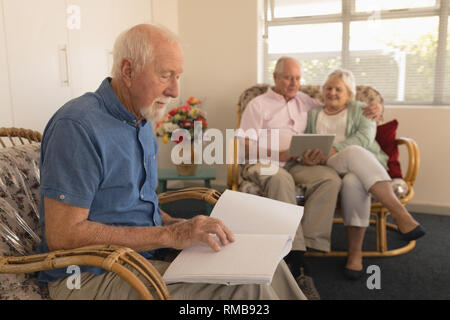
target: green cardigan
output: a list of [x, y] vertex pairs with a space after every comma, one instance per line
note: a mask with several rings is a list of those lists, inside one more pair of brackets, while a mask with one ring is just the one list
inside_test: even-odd
[[[387, 165], [388, 157], [381, 149], [379, 145], [375, 140], [377, 127], [375, 122], [362, 115], [364, 110], [360, 107], [367, 105], [364, 103], [359, 101], [355, 101], [348, 104], [348, 109], [346, 133], [346, 140], [339, 143], [334, 146], [337, 151], [341, 151], [346, 147], [350, 145], [358, 145], [372, 152], [378, 160], [385, 168], [386, 170], [388, 169]], [[316, 123], [319, 112], [324, 108], [315, 108], [309, 111], [308, 117], [306, 133], [316, 133]]]

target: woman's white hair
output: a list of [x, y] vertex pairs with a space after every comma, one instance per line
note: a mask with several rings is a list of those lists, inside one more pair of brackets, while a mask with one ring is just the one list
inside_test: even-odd
[[152, 35], [159, 34], [166, 40], [170, 42], [180, 44], [179, 38], [174, 33], [162, 26], [158, 26], [147, 24], [142, 24], [133, 27], [121, 33], [117, 38], [114, 45], [113, 54], [113, 64], [111, 72], [112, 77], [117, 78], [121, 78], [121, 64], [124, 59], [128, 59], [132, 60], [136, 72], [140, 73], [146, 64], [153, 62], [155, 58], [154, 49], [155, 42]]
[[350, 70], [342, 69], [335, 69], [329, 73], [325, 81], [322, 86], [321, 91], [323, 91], [323, 89], [327, 82], [333, 79], [339, 78], [343, 81], [350, 94], [349, 101], [347, 102], [351, 102], [355, 100], [356, 94], [356, 83], [355, 78], [353, 74]]

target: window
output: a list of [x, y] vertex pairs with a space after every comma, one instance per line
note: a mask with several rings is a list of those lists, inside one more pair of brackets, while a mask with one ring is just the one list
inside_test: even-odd
[[312, 0], [295, 1], [287, 0], [274, 0], [274, 17], [279, 18], [307, 16], [332, 14], [341, 13], [341, 0], [320, 0], [322, 1]]
[[302, 63], [303, 71], [302, 84], [322, 84], [327, 74], [333, 69], [339, 67], [349, 69], [354, 73], [357, 83], [372, 86], [382, 93], [387, 104], [424, 104], [433, 105], [450, 104], [450, 0], [331, 0], [266, 0], [267, 13], [266, 28], [267, 45], [265, 60], [265, 82], [273, 83], [272, 75], [276, 60], [280, 57], [288, 55], [296, 58]]
[[444, 75], [445, 79], [443, 87], [444, 87], [443, 101], [447, 101], [446, 102], [450, 101], [450, 17], [448, 20], [448, 25], [446, 41], [446, 53], [445, 68]]
[[[342, 30], [341, 23], [324, 23], [326, 24], [304, 25], [276, 26], [269, 28], [269, 54], [270, 58], [269, 73], [270, 78], [273, 73], [275, 64], [279, 57], [286, 55], [294, 56], [298, 60], [302, 62], [303, 74], [302, 83], [315, 83], [322, 81], [322, 77], [330, 68], [341, 67], [340, 47], [342, 40]], [[326, 38], [329, 37], [330, 41], [319, 42], [315, 41], [318, 38]], [[295, 42], [290, 40], [295, 38]]]
[[375, 0], [377, 1], [371, 0], [355, 0], [355, 12], [370, 12], [384, 10], [397, 10], [417, 8], [436, 7], [436, 0]]

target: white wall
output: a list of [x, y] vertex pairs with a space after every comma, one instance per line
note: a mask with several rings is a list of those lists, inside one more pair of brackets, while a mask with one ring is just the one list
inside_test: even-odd
[[[387, 106], [385, 112], [385, 121], [397, 119], [399, 124], [397, 136], [401, 136], [413, 138], [417, 143], [420, 151], [420, 168], [417, 180], [415, 186], [415, 197], [408, 206], [411, 211], [427, 213], [433, 213], [450, 215], [450, 129], [450, 107], [413, 107]], [[401, 147], [400, 151], [402, 170], [406, 168], [405, 147]]]
[[7, 49], [5, 41], [5, 36], [3, 16], [3, 2], [0, 1], [0, 113], [0, 127], [9, 127], [13, 125], [13, 117], [12, 113], [10, 92], [9, 77], [9, 72], [7, 54]]
[[[179, 34], [184, 46], [185, 56], [184, 74], [181, 81], [181, 97], [184, 101], [192, 95], [203, 100], [203, 108], [207, 111], [209, 128], [216, 128], [224, 131], [228, 128], [232, 129], [236, 127], [236, 106], [239, 95], [243, 90], [257, 82], [258, 76], [258, 62], [257, 58], [258, 48], [257, 38], [259, 0], [190, 0], [178, 2], [179, 22]], [[174, 167], [170, 161], [170, 150], [173, 145], [164, 145], [160, 143], [160, 168]], [[217, 173], [217, 180], [212, 184], [219, 188], [226, 186], [226, 165], [216, 165]]]
[[179, 30], [178, 1], [178, 0], [151, 0], [152, 23], [164, 25], [166, 27], [177, 34], [178, 34]]

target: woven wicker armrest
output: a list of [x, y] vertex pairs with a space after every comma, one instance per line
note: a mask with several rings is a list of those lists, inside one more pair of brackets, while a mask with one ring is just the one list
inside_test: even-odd
[[150, 262], [131, 249], [125, 247], [115, 246], [90, 246], [77, 249], [54, 251], [46, 254], [42, 254], [19, 257], [0, 257], [0, 273], [20, 274], [21, 273], [31, 273], [44, 270], [50, 270], [60, 268], [65, 268], [71, 265], [84, 266], [93, 266], [102, 268], [107, 271], [116, 273], [132, 286], [138, 293], [143, 300], [151, 300], [155, 299], [146, 286], [130, 269], [132, 268], [145, 278], [153, 287], [159, 299], [171, 299], [168, 290], [159, 273]]
[[[396, 139], [397, 145], [405, 145], [408, 153], [408, 163], [406, 173], [403, 178], [408, 186], [408, 193], [403, 197], [399, 198], [400, 202], [405, 205], [407, 203], [414, 197], [415, 193], [413, 186], [417, 177], [420, 165], [420, 154], [417, 143], [413, 139], [405, 137], [400, 137]], [[379, 202], [372, 202], [372, 211], [376, 211], [382, 209], [384, 206]]]
[[221, 195], [217, 190], [207, 188], [196, 187], [192, 188], [188, 188], [180, 190], [174, 191], [165, 192], [158, 195], [159, 203], [162, 204], [184, 199], [196, 199], [204, 201], [210, 204], [215, 205]]
[[[5, 142], [9, 142], [11, 146], [15, 146], [19, 144], [25, 145], [25, 138], [28, 143], [37, 142], [41, 142], [42, 138], [41, 133], [29, 129], [17, 128], [0, 128], [0, 144], [4, 149], [8, 146]], [[4, 141], [2, 140], [8, 138], [8, 139]]]
[[404, 179], [408, 186], [412, 187], [417, 177], [420, 165], [420, 154], [418, 146], [416, 142], [412, 138], [400, 137], [396, 139], [397, 145], [405, 145], [408, 151], [408, 165]]

